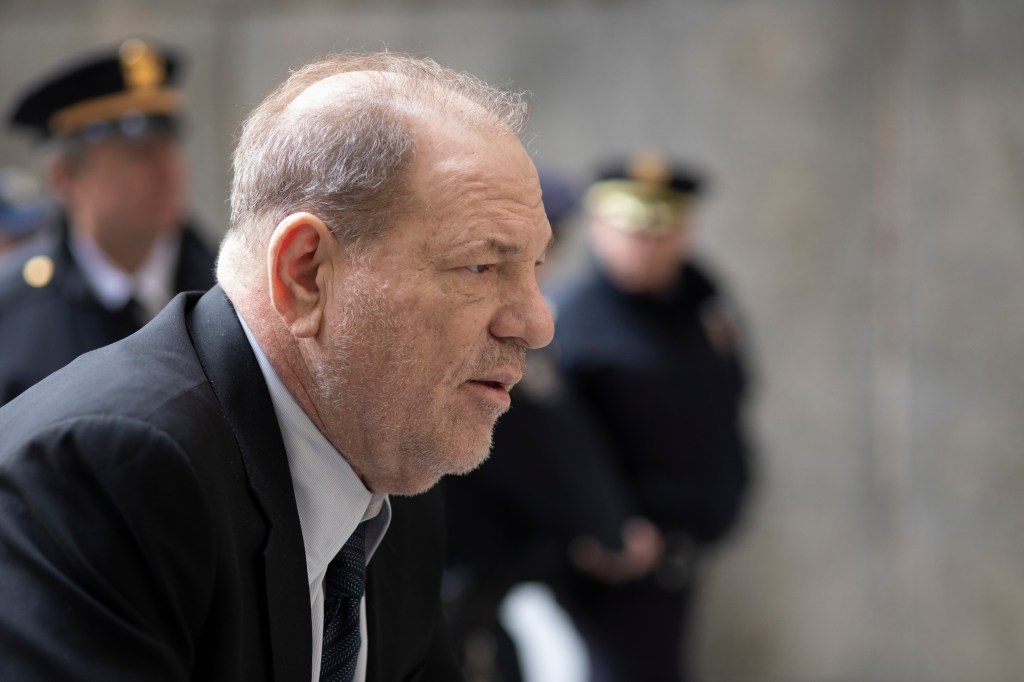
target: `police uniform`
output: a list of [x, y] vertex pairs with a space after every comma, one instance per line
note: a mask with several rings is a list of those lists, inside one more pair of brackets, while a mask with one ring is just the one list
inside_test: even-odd
[[[677, 661], [684, 660], [689, 607], [695, 585], [694, 565], [705, 548], [724, 537], [733, 526], [742, 505], [748, 482], [748, 454], [741, 427], [741, 413], [746, 381], [734, 317], [711, 273], [693, 258], [687, 258], [671, 288], [657, 293], [625, 293], [598, 267], [559, 295], [555, 342], [561, 370], [607, 430], [624, 480], [642, 515], [654, 522], [664, 534], [667, 547], [662, 566], [648, 579], [618, 586], [604, 585], [581, 578], [559, 594], [587, 642], [597, 680], [677, 680]], [[677, 169], [655, 177], [634, 178], [629, 164], [616, 164], [588, 193], [589, 210], [612, 210], [620, 221], [632, 211], [680, 211], [701, 190], [701, 180], [691, 172]], [[675, 208], [648, 204], [654, 196], [666, 198]]]
[[[111, 265], [94, 266], [103, 257], [93, 254], [93, 268], [81, 256], [90, 247], [61, 214], [49, 236], [0, 268], [0, 337], [5, 351], [0, 355], [0, 404], [6, 403], [25, 389], [83, 353], [118, 340], [139, 329], [175, 292], [208, 289], [213, 283], [214, 255], [189, 226], [183, 226], [179, 233], [158, 241], [167, 261], [148, 274], [161, 280], [154, 285], [159, 294], [107, 296]], [[156, 133], [174, 134], [178, 126], [182, 100], [176, 85], [180, 60], [171, 52], [132, 38], [114, 50], [92, 54], [69, 63], [27, 87], [10, 113], [9, 124], [46, 144], [96, 145], [115, 135], [137, 138]], [[142, 269], [156, 259], [148, 258]]]

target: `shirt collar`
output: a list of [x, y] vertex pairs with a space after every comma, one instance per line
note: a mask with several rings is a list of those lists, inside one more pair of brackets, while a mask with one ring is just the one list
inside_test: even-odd
[[305, 549], [307, 571], [310, 585], [319, 578], [360, 522], [368, 521], [365, 538], [367, 561], [372, 556], [390, 523], [391, 511], [387, 495], [369, 491], [342, 456], [319, 430], [283, 384], [242, 318], [237, 316], [253, 350], [267, 385], [282, 435], [293, 484]]
[[166, 234], [156, 239], [146, 259], [134, 275], [121, 270], [100, 250], [93, 240], [84, 235], [71, 231], [69, 242], [69, 249], [88, 283], [102, 305], [114, 311], [122, 308], [134, 297], [150, 316], [155, 316], [173, 296], [175, 271], [180, 249], [180, 240]]

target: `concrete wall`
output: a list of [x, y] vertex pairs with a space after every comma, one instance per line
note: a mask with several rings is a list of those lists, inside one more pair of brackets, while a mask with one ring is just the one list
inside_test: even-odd
[[[718, 179], [705, 213], [701, 245], [728, 276], [752, 327], [760, 384], [753, 421], [761, 448], [760, 488], [744, 527], [709, 566], [700, 640], [701, 679], [741, 681], [1005, 681], [1024, 675], [1024, 374], [1024, 82], [1023, 3], [1006, 0], [564, 0], [560, 2], [407, 2], [259, 2], [182, 0], [176, 3], [0, 0], [0, 101], [7, 102], [20, 82], [67, 53], [142, 32], [180, 45], [192, 55], [188, 87], [193, 123], [189, 140], [194, 206], [214, 238], [225, 226], [230, 140], [244, 113], [294, 66], [325, 52], [345, 48], [380, 48], [427, 53], [443, 63], [534, 92], [532, 148], [538, 162], [583, 175], [598, 157], [654, 144], [705, 163]], [[28, 147], [10, 138], [0, 140], [0, 163], [25, 162]]]

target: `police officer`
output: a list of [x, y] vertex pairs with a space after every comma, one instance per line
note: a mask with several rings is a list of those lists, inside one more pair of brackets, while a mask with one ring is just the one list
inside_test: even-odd
[[665, 541], [665, 558], [650, 577], [611, 584], [582, 579], [559, 595], [588, 645], [594, 680], [639, 682], [687, 679], [686, 643], [689, 608], [696, 585], [695, 563], [705, 549], [725, 536], [734, 525], [748, 486], [748, 454], [740, 424], [746, 381], [734, 316], [713, 276], [692, 253], [693, 208], [705, 185], [702, 176], [657, 154], [644, 153], [606, 165], [584, 197], [588, 233], [596, 267], [557, 296], [556, 344], [560, 368], [607, 431], [622, 479], [640, 513], [656, 524]]
[[44, 149], [47, 180], [63, 211], [53, 239], [0, 270], [0, 334], [5, 350], [0, 356], [0, 405], [81, 354], [129, 335], [157, 312], [179, 291], [209, 288], [213, 283], [213, 254], [184, 222], [185, 167], [178, 135], [182, 116], [182, 95], [177, 86], [180, 62], [174, 53], [138, 39], [128, 39], [115, 49], [79, 57], [25, 87], [9, 115], [10, 127], [33, 135]]

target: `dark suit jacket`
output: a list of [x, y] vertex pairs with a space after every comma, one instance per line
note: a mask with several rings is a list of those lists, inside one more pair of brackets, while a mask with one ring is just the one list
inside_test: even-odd
[[[120, 342], [85, 355], [32, 388], [0, 410], [0, 680], [290, 680], [306, 682], [311, 678], [311, 621], [303, 543], [288, 465], [269, 395], [254, 356], [227, 298], [218, 286], [206, 295], [180, 295], [142, 331]], [[440, 618], [439, 588], [443, 557], [441, 506], [436, 493], [393, 499], [393, 523], [368, 568], [369, 681], [461, 679], [449, 655]]]
[[[128, 310], [110, 311], [97, 300], [68, 247], [67, 224], [60, 227], [51, 238], [41, 241], [37, 249], [23, 251], [17, 260], [6, 263], [0, 270], [0, 380], [0, 405], [8, 402], [27, 388], [84, 353], [119, 340], [138, 330], [142, 324]], [[182, 233], [174, 284], [175, 292], [208, 290], [214, 283], [214, 255], [187, 226]], [[45, 286], [33, 287], [24, 280], [22, 269], [27, 259], [39, 255], [48, 256], [54, 265], [53, 276]]]

